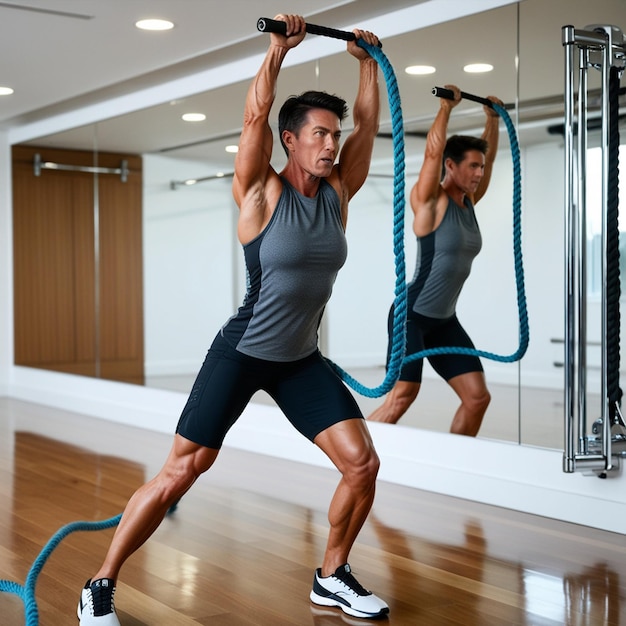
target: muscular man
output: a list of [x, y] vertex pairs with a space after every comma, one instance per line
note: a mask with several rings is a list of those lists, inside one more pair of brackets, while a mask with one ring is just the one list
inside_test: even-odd
[[[244, 126], [235, 163], [233, 194], [239, 207], [238, 236], [243, 248], [250, 282], [242, 305], [218, 332], [197, 377], [178, 424], [171, 452], [157, 476], [138, 489], [129, 501], [102, 565], [84, 587], [78, 609], [81, 626], [119, 626], [113, 603], [114, 587], [124, 561], [150, 537], [171, 507], [216, 460], [225, 436], [257, 389], [268, 392], [296, 428], [327, 454], [342, 475], [328, 512], [330, 527], [324, 559], [315, 573], [310, 598], [314, 603], [338, 607], [356, 617], [377, 617], [388, 612], [387, 604], [357, 583], [348, 566], [348, 555], [372, 505], [379, 462], [364, 419], [351, 395], [320, 354], [317, 344], [318, 327], [337, 273], [346, 258], [345, 230], [349, 201], [366, 180], [379, 118], [378, 68], [375, 60], [353, 41], [346, 48], [360, 63], [360, 82], [353, 109], [354, 127], [339, 155], [341, 123], [346, 114], [345, 100], [318, 91], [287, 99], [279, 114], [280, 139], [289, 159], [280, 174], [270, 164], [273, 141], [268, 119], [274, 99], [279, 70], [287, 53], [305, 38], [305, 22], [301, 16], [279, 15], [286, 25], [286, 35], [271, 34], [268, 52], [249, 89], [244, 110]], [[356, 36], [375, 46], [379, 40], [370, 32], [354, 30]]]
[[[417, 239], [417, 258], [414, 276], [408, 287], [407, 326], [407, 356], [429, 348], [444, 347], [475, 347], [457, 318], [456, 303], [465, 281], [470, 273], [472, 262], [481, 249], [482, 238], [473, 208], [487, 191], [498, 146], [499, 116], [491, 107], [485, 106], [486, 124], [481, 138], [455, 135], [446, 140], [448, 123], [452, 109], [462, 100], [457, 86], [447, 85], [454, 93], [454, 100], [441, 98], [439, 111], [427, 136], [424, 160], [418, 179], [411, 192], [410, 201], [414, 214], [413, 229]], [[429, 361], [435, 370], [450, 386], [461, 400], [449, 432], [471, 436], [477, 435], [490, 400], [482, 366], [478, 357], [459, 354], [429, 356]], [[422, 380], [423, 358], [403, 365], [398, 382], [387, 395], [382, 405], [371, 414], [369, 420], [395, 424], [406, 412], [418, 395]], [[390, 350], [393, 315], [392, 311], [389, 318]], [[497, 98], [489, 97], [493, 101], [502, 104]]]

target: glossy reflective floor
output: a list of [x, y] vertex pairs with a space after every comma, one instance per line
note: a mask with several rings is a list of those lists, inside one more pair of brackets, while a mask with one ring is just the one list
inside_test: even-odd
[[[326, 507], [338, 477], [331, 471], [226, 448], [211, 471], [202, 477], [150, 541], [130, 559], [123, 570], [116, 598], [122, 626], [183, 626], [195, 624], [221, 626], [336, 626], [351, 624], [502, 626], [615, 626], [626, 623], [626, 542], [624, 536], [380, 482], [375, 505], [352, 553], [351, 562], [360, 581], [387, 600], [391, 609], [389, 618], [379, 623], [345, 617], [337, 610], [315, 608], [308, 599], [313, 570], [320, 564], [326, 537]], [[23, 584], [31, 566], [53, 533], [74, 520], [103, 520], [119, 513], [133, 490], [157, 470], [170, 447], [169, 436], [0, 397], [0, 578]], [[98, 566], [113, 530], [71, 533], [54, 551], [37, 578], [36, 595], [42, 626], [76, 624], [75, 611], [79, 589]], [[16, 626], [25, 624], [21, 599], [12, 594], [0, 593], [0, 624]]]

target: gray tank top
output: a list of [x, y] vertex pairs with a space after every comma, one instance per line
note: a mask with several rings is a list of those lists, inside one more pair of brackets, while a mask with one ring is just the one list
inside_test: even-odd
[[442, 221], [435, 231], [424, 237], [417, 237], [417, 254], [415, 275], [408, 287], [408, 302], [414, 312], [432, 318], [445, 319], [455, 314], [456, 304], [462, 288], [471, 270], [472, 263], [482, 247], [482, 240], [474, 209], [469, 199], [465, 198], [466, 208], [460, 207], [449, 198], [448, 205]]
[[271, 361], [291, 361], [306, 357], [317, 349], [319, 326], [325, 306], [330, 296], [337, 273], [344, 263], [347, 255], [347, 245], [342, 222], [339, 197], [331, 185], [322, 179], [317, 196], [309, 199], [297, 191], [283, 178], [283, 190], [271, 219], [265, 229], [253, 240], [243, 247], [247, 272], [247, 291], [242, 305], [221, 329], [222, 335], [236, 349], [250, 356]]

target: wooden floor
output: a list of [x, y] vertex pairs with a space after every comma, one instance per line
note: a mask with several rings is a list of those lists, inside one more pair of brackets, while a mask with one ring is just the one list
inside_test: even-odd
[[[373, 511], [353, 550], [351, 562], [358, 579], [390, 604], [390, 626], [441, 625], [608, 626], [626, 624], [626, 537], [619, 535], [380, 482]], [[123, 568], [116, 599], [122, 626], [260, 626], [338, 626], [348, 624], [381, 624], [344, 616], [339, 610], [314, 607], [308, 599], [314, 569], [321, 563], [327, 529], [326, 508], [338, 477], [331, 471], [226, 448], [212, 470], [203, 476], [152, 538]], [[34, 561], [55, 531], [74, 520], [104, 520], [120, 512], [134, 489], [155, 473], [169, 448], [171, 437], [14, 400], [0, 397], [0, 579], [23, 584]], [[75, 610], [80, 588], [100, 563], [113, 530], [71, 533], [53, 552], [37, 579], [36, 594], [41, 626], [76, 624]], [[14, 594], [0, 592], [0, 625], [15, 626], [25, 624], [22, 600]]]

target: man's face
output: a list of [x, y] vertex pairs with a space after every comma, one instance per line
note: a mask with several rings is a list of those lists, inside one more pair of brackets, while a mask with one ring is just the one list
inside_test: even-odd
[[465, 154], [464, 158], [458, 165], [449, 159], [449, 172], [455, 184], [466, 194], [473, 194], [477, 188], [484, 175], [485, 157], [483, 153], [478, 150], [468, 150]]
[[312, 176], [323, 178], [329, 176], [338, 154], [341, 134], [341, 128], [339, 118], [332, 112], [325, 109], [311, 109], [308, 114], [306, 123], [300, 128], [297, 136], [289, 131], [284, 131], [283, 140], [289, 151], [289, 158], [296, 160], [300, 167]]

